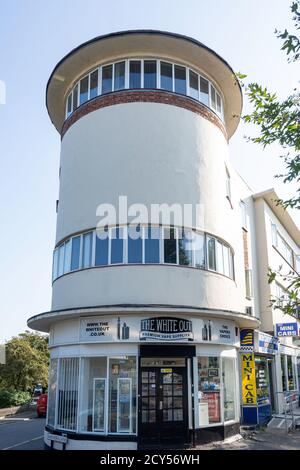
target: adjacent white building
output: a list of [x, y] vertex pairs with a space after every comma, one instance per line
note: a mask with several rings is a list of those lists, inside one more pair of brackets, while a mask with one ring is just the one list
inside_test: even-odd
[[[166, 32], [144, 30], [115, 33], [93, 39], [70, 52], [54, 69], [47, 86], [47, 107], [52, 122], [61, 135], [60, 178], [56, 240], [53, 261], [53, 293], [51, 310], [29, 318], [28, 326], [49, 333], [51, 357], [48, 412], [45, 443], [60, 448], [62, 443], [52, 441], [65, 434], [65, 448], [126, 449], [172, 445], [191, 445], [213, 439], [224, 438], [238, 432], [241, 417], [240, 352], [240, 329], [261, 330], [274, 334], [274, 321], [286, 322], [266, 305], [270, 289], [264, 276], [271, 258], [287, 255], [270, 242], [271, 219], [296, 256], [299, 252], [299, 232], [292, 220], [272, 204], [270, 192], [255, 196], [230, 165], [228, 153], [228, 141], [236, 129], [242, 105], [242, 94], [233, 70], [219, 55], [194, 39]], [[196, 218], [191, 222], [155, 222], [145, 215], [139, 225], [122, 220], [114, 224], [101, 219], [100, 203], [119, 209], [121, 196], [126, 196], [126, 203], [136, 217], [134, 204], [142, 205], [149, 215], [153, 204], [196, 208]], [[292, 351], [296, 387], [296, 348], [294, 344], [286, 344]], [[287, 380], [290, 385], [288, 352], [284, 351]], [[274, 367], [274, 382], [281, 382], [280, 369]]]

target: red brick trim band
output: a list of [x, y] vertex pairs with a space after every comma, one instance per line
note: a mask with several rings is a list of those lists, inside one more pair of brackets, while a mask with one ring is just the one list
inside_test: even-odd
[[71, 126], [82, 117], [98, 109], [118, 104], [137, 102], [142, 102], [161, 103], [175, 106], [183, 108], [198, 114], [217, 126], [222, 132], [227, 141], [228, 140], [227, 133], [224, 125], [217, 115], [207, 107], [201, 103], [189, 97], [161, 90], [146, 91], [134, 90], [124, 90], [104, 95], [101, 95], [82, 105], [64, 122], [61, 132], [61, 139]]

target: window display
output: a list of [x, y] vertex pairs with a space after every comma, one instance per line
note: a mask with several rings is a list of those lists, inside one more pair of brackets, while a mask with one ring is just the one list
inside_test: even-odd
[[198, 392], [199, 414], [199, 423], [201, 427], [209, 424], [218, 423], [221, 421], [220, 404], [220, 372], [219, 357], [198, 357], [198, 381], [199, 385]]
[[256, 356], [255, 359], [256, 382], [257, 394], [257, 405], [270, 405], [270, 390], [269, 377], [267, 359], [268, 358]]
[[236, 400], [235, 372], [235, 360], [231, 358], [222, 358], [222, 365], [223, 387], [224, 414], [224, 421], [230, 421], [236, 419], [236, 410], [235, 406]]

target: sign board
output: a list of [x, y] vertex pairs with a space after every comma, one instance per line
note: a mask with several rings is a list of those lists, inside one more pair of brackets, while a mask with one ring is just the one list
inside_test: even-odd
[[68, 440], [67, 436], [61, 435], [56, 435], [48, 433], [47, 435], [47, 439], [51, 441], [57, 442], [65, 444], [69, 441]]
[[255, 331], [255, 352], [259, 353], [268, 354], [277, 354], [278, 352], [279, 346], [279, 342], [278, 338], [275, 337], [265, 333], [259, 331]]
[[298, 336], [298, 324], [295, 322], [291, 323], [282, 323], [276, 324], [276, 336], [279, 337]]
[[121, 315], [117, 316], [113, 315], [98, 317], [82, 318], [80, 322], [80, 342], [154, 342], [176, 342], [181, 343], [192, 342], [201, 343], [234, 344], [238, 341], [235, 335], [235, 325], [233, 321], [216, 320], [194, 317], [182, 317], [152, 316], [144, 317]]
[[253, 352], [254, 350], [254, 330], [252, 329], [241, 329], [240, 332], [240, 351], [243, 352]]
[[255, 362], [254, 353], [241, 353], [241, 361], [242, 383], [242, 399], [243, 405], [251, 406], [257, 404], [256, 380], [255, 367]]

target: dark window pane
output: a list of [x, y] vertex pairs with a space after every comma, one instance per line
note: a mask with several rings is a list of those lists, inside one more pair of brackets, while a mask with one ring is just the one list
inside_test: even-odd
[[74, 89], [73, 94], [73, 111], [77, 108], [78, 104], [78, 84], [77, 84]]
[[114, 65], [114, 91], [124, 89], [125, 87], [125, 62], [123, 61], [121, 62], [119, 62]]
[[198, 100], [199, 98], [199, 94], [198, 75], [192, 71], [190, 69], [189, 74], [189, 92], [190, 96]]
[[182, 265], [192, 265], [193, 261], [193, 257], [192, 246], [193, 248], [192, 232], [190, 231], [182, 231], [182, 235], [178, 238], [179, 260], [179, 264]]
[[201, 77], [200, 78], [200, 101], [208, 106], [209, 106], [209, 84], [207, 80]]
[[96, 247], [95, 260], [95, 264], [96, 266], [107, 265], [108, 263], [108, 245], [109, 241], [108, 232], [103, 230], [101, 231], [96, 231]]
[[172, 64], [164, 62], [161, 62], [161, 88], [166, 90], [173, 91], [172, 71]]
[[144, 88], [155, 88], [157, 87], [156, 78], [156, 61], [150, 60], [145, 60], [144, 63]]
[[141, 229], [138, 225], [138, 227], [128, 227], [128, 263], [142, 263], [142, 242]]
[[213, 238], [208, 238], [208, 268], [214, 270], [216, 270], [216, 258], [215, 243], [215, 239]]
[[80, 105], [82, 104], [88, 100], [88, 84], [89, 80], [88, 76], [86, 77], [84, 77], [80, 82]]
[[217, 104], [217, 112], [220, 113], [221, 113], [221, 98], [219, 94], [217, 93], [216, 92]]
[[175, 92], [183, 94], [186, 94], [186, 71], [185, 67], [183, 67], [175, 65], [175, 88]]
[[102, 93], [107, 93], [112, 91], [112, 65], [107, 65], [109, 66], [104, 66], [102, 69]]
[[130, 61], [130, 69], [129, 84], [129, 88], [141, 88], [141, 61]]
[[121, 228], [116, 228], [111, 230], [111, 264], [116, 264], [123, 263], [123, 229]]
[[214, 88], [211, 84], [210, 90], [211, 88], [211, 106], [215, 111], [216, 107], [216, 93]]
[[176, 243], [175, 232], [174, 228], [169, 228], [171, 229], [164, 229], [164, 261], [165, 263], [169, 263], [176, 264], [177, 259], [176, 254]]
[[159, 263], [160, 261], [160, 255], [159, 251], [160, 243], [160, 228], [158, 227], [148, 227], [145, 231], [145, 263]]
[[96, 70], [90, 74], [90, 99], [91, 99], [95, 97], [98, 95], [98, 70]]
[[81, 237], [79, 236], [72, 238], [72, 245], [71, 264], [71, 270], [74, 270], [79, 269], [79, 264], [80, 258], [79, 260], [80, 254], [80, 241]]
[[195, 263], [195, 267], [200, 268], [205, 268], [205, 247], [204, 242], [205, 238], [203, 234], [198, 233], [194, 232], [194, 249]]

